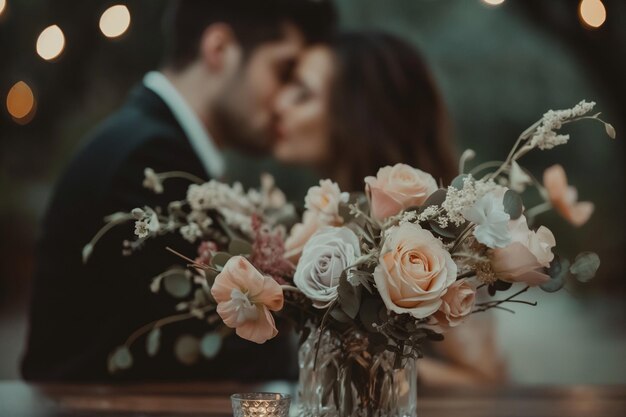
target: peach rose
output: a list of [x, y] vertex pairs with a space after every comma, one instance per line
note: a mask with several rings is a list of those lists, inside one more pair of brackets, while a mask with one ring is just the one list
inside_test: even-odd
[[374, 272], [376, 286], [387, 308], [399, 314], [408, 313], [419, 319], [427, 317], [436, 312], [442, 304], [441, 298], [446, 292], [447, 288], [455, 282], [457, 271], [457, 267], [449, 253], [443, 246], [442, 242], [437, 239], [428, 231], [414, 224], [407, 223], [400, 226], [390, 228], [382, 248], [379, 263]]
[[450, 327], [455, 327], [462, 323], [467, 316], [472, 312], [475, 302], [476, 289], [467, 280], [462, 279], [453, 283], [442, 297], [442, 303], [438, 312], [434, 315], [439, 325], [446, 325]]
[[217, 312], [227, 326], [236, 329], [236, 334], [244, 339], [260, 344], [264, 343], [278, 334], [273, 316], [270, 311], [278, 311], [282, 309], [284, 300], [282, 288], [275, 280], [268, 276], [264, 276], [253, 267], [245, 257], [235, 256], [228, 260], [221, 273], [217, 275], [214, 284], [211, 289], [211, 293], [217, 302]]
[[492, 249], [489, 253], [492, 269], [498, 278], [508, 282], [523, 282], [532, 286], [546, 283], [550, 278], [543, 269], [549, 267], [554, 255], [551, 250], [556, 244], [554, 236], [548, 228], [542, 226], [535, 232], [529, 229], [524, 215], [519, 218], [509, 223], [512, 239], [511, 244], [503, 248]]
[[309, 240], [321, 227], [325, 226], [314, 211], [305, 211], [302, 223], [299, 223], [293, 226], [285, 242], [285, 258], [294, 263], [297, 263], [302, 253], [304, 247]]
[[548, 168], [544, 171], [543, 180], [550, 202], [558, 213], [575, 226], [581, 226], [587, 222], [594, 210], [594, 204], [590, 202], [577, 202], [577, 192], [576, 188], [572, 186], [568, 186], [566, 174], [562, 166], [558, 164]]
[[314, 186], [309, 189], [305, 199], [305, 208], [309, 211], [316, 213], [321, 221], [327, 225], [332, 225], [337, 226], [343, 223], [343, 219], [339, 215], [339, 204], [342, 202], [347, 202], [349, 195], [341, 192], [337, 183], [327, 180], [321, 180], [318, 186]]
[[376, 177], [369, 176], [365, 178], [366, 187], [371, 195], [371, 213], [374, 218], [380, 221], [397, 214], [409, 207], [422, 205], [429, 196], [438, 188], [435, 179], [429, 174], [405, 164], [397, 164], [392, 167], [388, 166], [379, 169]]

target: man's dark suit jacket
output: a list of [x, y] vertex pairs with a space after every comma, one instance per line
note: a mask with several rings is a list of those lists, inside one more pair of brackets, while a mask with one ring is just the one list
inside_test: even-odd
[[39, 242], [31, 302], [29, 339], [22, 365], [23, 376], [30, 380], [70, 380], [97, 381], [111, 379], [255, 379], [290, 378], [294, 376], [295, 356], [286, 332], [264, 345], [257, 345], [232, 336], [226, 339], [220, 353], [212, 360], [204, 360], [193, 366], [182, 365], [176, 360], [173, 347], [176, 338], [184, 334], [200, 336], [208, 331], [208, 325], [198, 320], [166, 326], [162, 331], [163, 339], [159, 353], [153, 359], [146, 356], [144, 339], [137, 341], [133, 350], [134, 364], [130, 370], [111, 376], [107, 370], [107, 357], [135, 330], [153, 320], [175, 313], [175, 300], [165, 294], [153, 294], [149, 287], [152, 278], [173, 265], [184, 263], [164, 249], [170, 245], [192, 257], [196, 256], [195, 249], [178, 236], [158, 238], [148, 242], [144, 248], [129, 257], [121, 256], [123, 239], [133, 239], [133, 222], [118, 226], [97, 244], [89, 261], [83, 265], [81, 250], [102, 226], [105, 215], [148, 205], [166, 208], [168, 201], [184, 200], [188, 183], [182, 180], [165, 181], [165, 193], [158, 195], [142, 186], [145, 167], [153, 168], [156, 172], [185, 171], [205, 179], [207, 175], [178, 122], [160, 97], [141, 84], [132, 91], [126, 104], [99, 127], [73, 159], [58, 183], [45, 217]]

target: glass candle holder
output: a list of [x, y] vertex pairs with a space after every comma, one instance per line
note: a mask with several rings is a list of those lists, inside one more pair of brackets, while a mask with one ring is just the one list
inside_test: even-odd
[[234, 417], [288, 417], [290, 408], [291, 396], [277, 393], [240, 393], [231, 395], [232, 406]]

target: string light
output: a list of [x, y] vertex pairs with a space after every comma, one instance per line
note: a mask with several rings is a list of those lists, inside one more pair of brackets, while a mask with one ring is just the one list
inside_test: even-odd
[[606, 20], [606, 10], [604, 5], [601, 0], [581, 0], [579, 7], [579, 16], [582, 23], [586, 26], [590, 28], [594, 29], [598, 28], [603, 25]]
[[7, 95], [6, 104], [7, 109], [14, 121], [20, 124], [26, 124], [33, 119], [36, 109], [36, 101], [33, 93], [30, 87], [23, 81], [19, 81], [12, 86]]
[[43, 30], [37, 39], [36, 48], [38, 54], [45, 60], [52, 60], [59, 56], [65, 47], [65, 37], [62, 30], [56, 25], [52, 25]]
[[0, 0], [0, 14], [1, 16], [4, 11], [6, 7], [6, 0]]
[[130, 25], [131, 19], [130, 13], [128, 9], [125, 5], [114, 5], [103, 12], [100, 19], [99, 26], [101, 31], [106, 37], [111, 38], [119, 37], [127, 31]]
[[503, 0], [481, 0], [485, 3], [491, 6], [496, 6], [501, 4], [505, 1]]

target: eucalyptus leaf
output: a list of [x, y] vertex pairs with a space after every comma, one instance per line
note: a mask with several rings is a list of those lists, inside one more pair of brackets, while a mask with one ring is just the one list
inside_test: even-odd
[[224, 267], [224, 266], [232, 256], [228, 253], [224, 252], [217, 252], [212, 258], [211, 263], [212, 261], [213, 266], [217, 266]]
[[200, 344], [197, 338], [193, 336], [189, 335], [181, 335], [177, 340], [174, 349], [176, 357], [180, 362], [186, 365], [192, 365], [196, 363], [199, 357], [200, 353]]
[[453, 228], [443, 228], [439, 225], [437, 221], [433, 220], [429, 220], [429, 224], [432, 230], [439, 235], [447, 238], [454, 239], [458, 235], [457, 230], [451, 229]]
[[591, 252], [583, 252], [576, 257], [574, 262], [568, 270], [575, 276], [575, 278], [579, 281], [584, 283], [590, 281], [595, 275], [600, 265], [600, 260], [599, 256], [595, 253]]
[[523, 210], [523, 202], [519, 194], [512, 190], [507, 190], [504, 195], [503, 203], [505, 212], [510, 215], [511, 220], [515, 220], [519, 218], [522, 214]]
[[210, 332], [203, 336], [200, 342], [200, 350], [202, 354], [205, 358], [210, 359], [214, 358], [219, 352], [221, 348], [222, 344], [222, 337], [219, 333], [215, 332]]
[[351, 319], [355, 319], [359, 311], [361, 300], [361, 286], [354, 286], [349, 283], [344, 273], [339, 279], [338, 294], [338, 302], [341, 308]]
[[163, 281], [163, 286], [168, 293], [177, 298], [183, 298], [189, 295], [192, 289], [192, 284], [191, 279], [185, 274], [186, 270], [181, 269], [177, 271], [170, 271], [164, 276]]
[[252, 253], [252, 247], [251, 243], [242, 239], [238, 238], [233, 238], [230, 242], [228, 249], [228, 253], [233, 256], [242, 255], [248, 255]]
[[132, 355], [128, 347], [124, 346], [120, 346], [113, 352], [109, 358], [108, 368], [110, 372], [115, 372], [119, 370], [124, 370], [128, 369], [132, 366], [133, 362]]
[[153, 357], [157, 354], [160, 348], [161, 329], [158, 327], [156, 327], [150, 331], [147, 336], [146, 341], [146, 351], [149, 357]]
[[352, 323], [352, 318], [349, 317], [340, 307], [336, 306], [330, 312], [330, 316], [334, 319], [340, 323], [342, 323], [347, 324]]
[[384, 305], [381, 299], [372, 297], [364, 298], [360, 308], [359, 315], [360, 321], [368, 331], [373, 333], [377, 331], [373, 324], [381, 324], [379, 313], [381, 308], [384, 308]]
[[429, 196], [424, 203], [422, 207], [422, 210], [430, 206], [441, 206], [441, 205], [445, 200], [447, 196], [447, 190], [445, 189], [438, 189]]
[[451, 183], [450, 186], [458, 190], [459, 190], [463, 189], [464, 185], [465, 177], [466, 179], [469, 175], [467, 174], [461, 174], [454, 178]]
[[566, 259], [560, 259], [559, 257], [555, 256], [554, 260], [551, 263], [547, 271], [550, 277], [549, 281], [541, 285], [540, 288], [544, 291], [550, 293], [558, 291], [564, 286], [568, 275], [569, 265], [569, 261]]
[[219, 273], [216, 271], [212, 269], [208, 269], [204, 270], [204, 275], [206, 279], [207, 283], [209, 287], [212, 287], [215, 281], [215, 279]]

